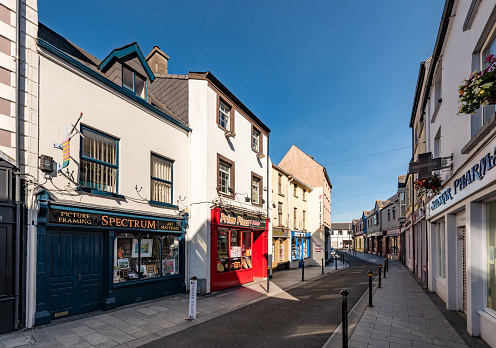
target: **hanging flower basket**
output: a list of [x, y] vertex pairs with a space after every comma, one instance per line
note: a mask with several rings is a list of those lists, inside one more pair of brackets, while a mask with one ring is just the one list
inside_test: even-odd
[[441, 190], [442, 183], [440, 177], [436, 175], [423, 179], [420, 179], [415, 182], [414, 186], [417, 191], [419, 196], [423, 194], [431, 193], [432, 194], [436, 194], [440, 192]]
[[476, 71], [471, 74], [469, 78], [462, 81], [462, 85], [459, 86], [459, 93], [460, 95], [458, 101], [462, 104], [459, 108], [459, 113], [472, 114], [482, 106], [493, 104], [496, 104], [496, 67], [495, 65], [496, 59], [493, 54], [485, 59], [489, 66], [485, 69], [480, 71]]

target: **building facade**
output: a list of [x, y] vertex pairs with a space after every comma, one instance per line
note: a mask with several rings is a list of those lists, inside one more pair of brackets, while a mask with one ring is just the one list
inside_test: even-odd
[[352, 248], [353, 244], [353, 231], [352, 227], [353, 227], [352, 223], [331, 223], [331, 247], [336, 248]]

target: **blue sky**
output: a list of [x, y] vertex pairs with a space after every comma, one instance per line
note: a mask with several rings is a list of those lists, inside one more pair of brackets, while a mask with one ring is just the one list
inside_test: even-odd
[[271, 129], [270, 157], [277, 164], [293, 143], [326, 166], [333, 186], [331, 214], [332, 222], [346, 222], [360, 217], [363, 210], [373, 208], [376, 199], [386, 199], [395, 193], [398, 175], [405, 174], [411, 157], [411, 130], [408, 126], [420, 62], [432, 54], [444, 4], [444, 0], [419, 0], [413, 1], [381, 0], [271, 1], [263, 0], [241, 1], [224, 0], [138, 1], [78, 1], [40, 0], [39, 5], [39, 21], [100, 59], [104, 59], [113, 49], [136, 41], [146, 56], [156, 44], [170, 56], [168, 73], [185, 74], [189, 71], [210, 71]]

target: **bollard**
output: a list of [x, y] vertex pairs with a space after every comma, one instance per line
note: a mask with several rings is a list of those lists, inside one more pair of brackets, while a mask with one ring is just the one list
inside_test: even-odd
[[346, 348], [348, 347], [348, 315], [347, 308], [347, 295], [350, 293], [346, 290], [342, 290], [341, 292], [342, 298], [342, 339], [343, 347]]
[[344, 255], [346, 254], [342, 253], [342, 262], [344, 265]]
[[270, 266], [267, 266], [267, 290], [265, 291], [269, 292], [270, 280]]
[[382, 277], [386, 278], [386, 262], [385, 262], [383, 275], [385, 275]]
[[390, 259], [386, 258], [386, 263], [387, 261], [386, 268], [387, 273], [389, 270], [389, 260]]
[[379, 266], [379, 281], [378, 288], [381, 288], [381, 271], [382, 267], [380, 263], [378, 266]]
[[324, 274], [324, 260], [322, 257], [322, 274]]
[[369, 274], [369, 307], [373, 307], [372, 302], [372, 271], [369, 271], [368, 276]]
[[336, 259], [335, 261], [335, 268], [337, 271], [337, 265], [338, 261]]
[[302, 259], [302, 281], [304, 281], [304, 259]]

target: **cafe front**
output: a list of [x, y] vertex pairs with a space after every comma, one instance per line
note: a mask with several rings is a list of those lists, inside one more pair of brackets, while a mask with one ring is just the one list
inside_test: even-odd
[[272, 268], [274, 271], [286, 269], [289, 269], [289, 261], [290, 263], [289, 254], [291, 249], [290, 240], [290, 230], [283, 228], [273, 228], [272, 233]]
[[109, 211], [86, 207], [51, 204], [42, 198], [48, 194], [41, 195], [37, 231], [37, 270], [36, 285], [37, 289], [35, 325], [49, 324], [51, 320], [98, 310], [108, 310], [123, 305], [161, 297], [185, 291], [184, 274], [184, 231], [187, 224], [187, 213], [180, 218], [168, 218], [127, 212]]
[[244, 212], [231, 210], [225, 210], [217, 207], [211, 210], [211, 291], [215, 291], [251, 282], [258, 277], [267, 277], [268, 227], [268, 223], [266, 217], [260, 216], [250, 215]]

